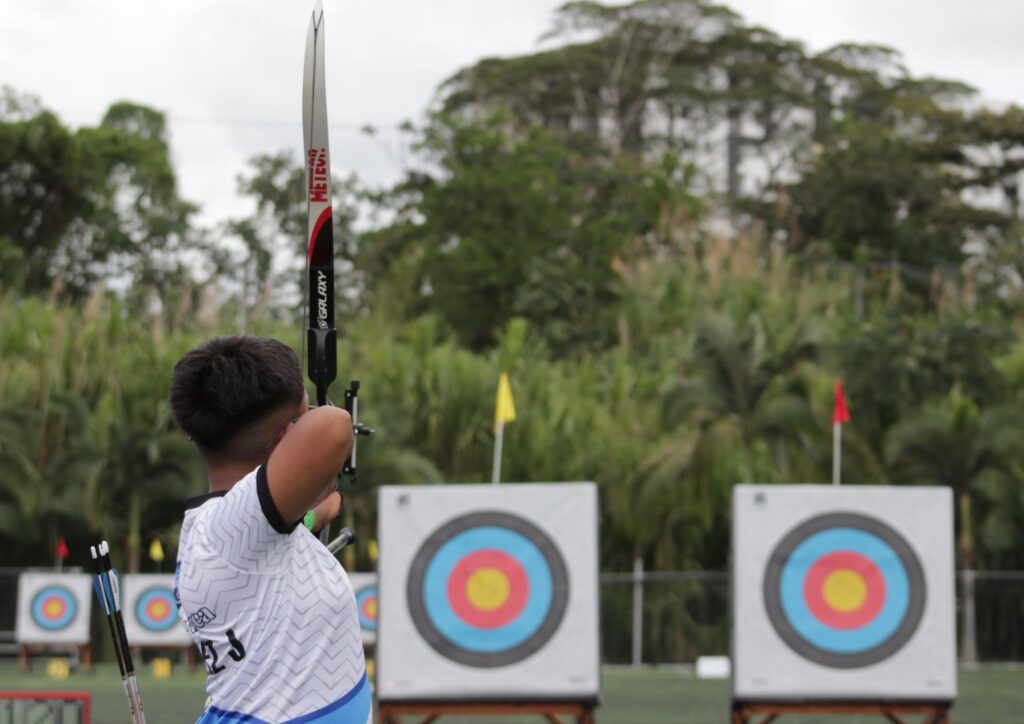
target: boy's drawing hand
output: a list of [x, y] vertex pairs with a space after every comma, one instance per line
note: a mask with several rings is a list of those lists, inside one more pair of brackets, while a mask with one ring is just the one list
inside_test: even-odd
[[315, 523], [313, 529], [315, 531], [320, 529], [334, 520], [340, 513], [343, 507], [343, 497], [341, 493], [335, 490], [330, 493], [325, 499], [314, 508], [315, 514]]

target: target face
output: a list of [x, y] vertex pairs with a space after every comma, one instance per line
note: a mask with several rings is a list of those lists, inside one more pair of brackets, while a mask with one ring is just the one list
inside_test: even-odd
[[846, 669], [877, 664], [901, 649], [912, 637], [922, 617], [926, 599], [925, 577], [920, 561], [906, 540], [895, 530], [877, 519], [854, 513], [833, 513], [816, 516], [794, 527], [779, 543], [768, 560], [763, 592], [769, 621], [786, 644], [801, 656], [824, 666]]
[[436, 651], [451, 660], [468, 666], [485, 668], [509, 665], [527, 658], [545, 645], [561, 624], [568, 600], [568, 577], [565, 562], [551, 539], [528, 520], [508, 513], [478, 512], [452, 519], [429, 536], [414, 556], [407, 581], [407, 601], [411, 617], [422, 638]]
[[375, 632], [377, 628], [378, 606], [377, 585], [367, 585], [357, 590], [355, 595], [359, 621], [361, 628], [365, 631]]
[[52, 632], [64, 629], [70, 625], [77, 615], [77, 602], [72, 592], [66, 587], [59, 585], [50, 585], [39, 590], [33, 598], [31, 604], [31, 617], [33, 622], [42, 629]]
[[135, 616], [140, 626], [149, 632], [161, 633], [171, 629], [177, 622], [176, 604], [172, 591], [162, 586], [154, 586], [141, 593], [135, 603]]

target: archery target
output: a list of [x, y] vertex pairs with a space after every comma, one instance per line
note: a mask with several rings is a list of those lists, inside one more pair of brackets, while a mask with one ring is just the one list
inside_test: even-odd
[[19, 577], [18, 608], [16, 624], [16, 641], [26, 644], [46, 643], [80, 645], [88, 643], [88, 623], [91, 609], [90, 576], [82, 574], [23, 573]]
[[380, 631], [378, 643], [378, 687], [382, 698], [573, 696], [595, 697], [598, 691], [596, 489], [592, 484], [549, 484], [545, 485], [449, 486], [430, 488], [385, 488], [381, 490]]
[[764, 597], [769, 619], [782, 639], [800, 655], [827, 667], [850, 668], [878, 663], [899, 650], [913, 637], [924, 610], [926, 583], [919, 559], [900, 534], [876, 518], [850, 513], [833, 513], [815, 517], [796, 526], [785, 536], [771, 556], [764, 580]]
[[467, 514], [451, 520], [435, 531], [417, 551], [407, 581], [406, 595], [412, 619], [424, 640], [447, 659], [475, 667], [505, 666], [524, 659], [544, 646], [555, 632], [564, 616], [568, 594], [568, 578], [565, 564], [551, 539], [526, 519], [509, 513], [488, 511]]
[[734, 489], [734, 692], [739, 698], [772, 695], [807, 698], [952, 698], [955, 694], [955, 644], [951, 498], [948, 489], [867, 486], [740, 486]]
[[176, 623], [175, 606], [172, 592], [162, 587], [151, 587], [142, 593], [135, 602], [135, 615], [140, 625], [147, 630], [157, 633], [165, 632]]
[[174, 594], [174, 576], [170, 574], [125, 574], [120, 578], [124, 601], [122, 608], [126, 632], [129, 640], [134, 646], [189, 646], [193, 642], [180, 622], [177, 603]]
[[350, 573], [349, 577], [351, 582], [356, 603], [356, 608], [364, 645], [375, 644], [376, 638], [379, 606], [377, 578], [376, 574], [358, 573]]
[[68, 627], [75, 619], [77, 612], [77, 603], [74, 596], [69, 589], [61, 584], [45, 586], [33, 597], [30, 608], [33, 622], [42, 629], [49, 631], [59, 631]]

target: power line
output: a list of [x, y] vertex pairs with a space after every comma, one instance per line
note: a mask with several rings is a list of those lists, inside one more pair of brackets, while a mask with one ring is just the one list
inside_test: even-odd
[[[167, 120], [172, 123], [195, 125], [217, 125], [235, 127], [248, 126], [252, 127], [285, 128], [290, 129], [301, 128], [300, 118], [293, 121], [283, 121], [247, 119], [192, 118], [170, 115]], [[382, 129], [393, 131], [402, 130], [404, 124], [396, 123], [377, 124], [373, 123], [336, 122], [327, 124], [330, 128], [334, 129], [364, 132], [367, 128], [375, 131]]]
[[[174, 125], [208, 125], [232, 127], [276, 128], [292, 130], [301, 127], [301, 120], [297, 118], [289, 121], [282, 120], [233, 118], [208, 118], [181, 116], [164, 112], [167, 123]], [[382, 123], [341, 121], [328, 123], [330, 128], [342, 131], [366, 132], [370, 130], [374, 133], [381, 131], [398, 132], [405, 130], [408, 126], [407, 122], [398, 123], [392, 122]], [[80, 122], [92, 122], [103, 117], [103, 113], [74, 110], [56, 110], [59, 116]]]

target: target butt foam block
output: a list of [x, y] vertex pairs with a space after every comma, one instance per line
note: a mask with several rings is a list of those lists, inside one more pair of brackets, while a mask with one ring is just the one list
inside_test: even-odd
[[126, 574], [120, 579], [124, 598], [122, 612], [127, 637], [132, 646], [192, 646], [193, 642], [180, 620], [174, 593], [174, 574]]
[[377, 692], [380, 700], [554, 700], [593, 701], [600, 696], [598, 589], [597, 490], [593, 483], [466, 485], [383, 487], [379, 499], [380, 558], [378, 565], [380, 601], [377, 652]]
[[92, 577], [86, 574], [38, 573], [21, 573], [18, 580], [18, 603], [16, 621], [15, 640], [22, 644], [51, 644], [84, 645], [89, 642], [89, 626], [92, 598]]
[[950, 701], [956, 697], [956, 644], [952, 493], [948, 488], [916, 487], [801, 485], [738, 485], [733, 490], [733, 697], [737, 700], [880, 700]]
[[348, 576], [352, 585], [364, 645], [375, 643], [378, 617], [377, 575], [370, 573], [349, 573]]

